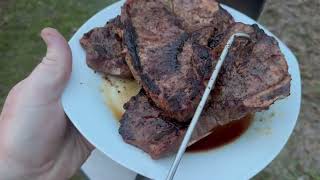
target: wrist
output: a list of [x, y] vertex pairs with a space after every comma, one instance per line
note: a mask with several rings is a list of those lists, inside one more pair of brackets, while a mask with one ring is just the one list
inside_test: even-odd
[[8, 160], [4, 158], [0, 158], [0, 173], [2, 178], [8, 180], [12, 180], [27, 179], [31, 178], [32, 175], [28, 172], [25, 170], [24, 170], [25, 168], [17, 166], [13, 162], [9, 161]]
[[28, 179], [38, 180], [42, 179], [42, 170], [33, 168], [32, 167], [28, 167], [28, 165], [24, 165], [20, 163], [14, 161], [9, 159], [0, 157], [0, 169], [1, 179], [12, 180], [30, 180]]

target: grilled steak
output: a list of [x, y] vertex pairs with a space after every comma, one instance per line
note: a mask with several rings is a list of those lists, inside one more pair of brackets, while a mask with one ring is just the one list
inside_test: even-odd
[[166, 6], [157, 0], [143, 1], [145, 0], [130, 0], [123, 6], [121, 18], [124, 23], [124, 40], [130, 56], [126, 60], [135, 78], [142, 86], [148, 95], [160, 109], [164, 110], [167, 117], [173, 118], [181, 122], [188, 122], [192, 116], [203, 92], [205, 87], [205, 82], [211, 73], [213, 60], [212, 58], [211, 49], [207, 47], [208, 41], [199, 36], [199, 32], [191, 33], [184, 30], [182, 25], [182, 21], [166, 8]]
[[[129, 56], [123, 48], [122, 42], [123, 30], [123, 26], [120, 20], [120, 16], [118, 16], [108, 22], [105, 27], [97, 28], [94, 29], [84, 35], [80, 42], [86, 51], [87, 55], [87, 63], [92, 69], [105, 75], [114, 75], [126, 78], [131, 78], [132, 75], [124, 60], [124, 56]], [[167, 3], [166, 5], [170, 11], [174, 11], [176, 16], [181, 20], [184, 30], [191, 32], [210, 25], [215, 27], [215, 33], [224, 31], [233, 21], [232, 16], [219, 6], [217, 2], [213, 0], [175, 0], [173, 3], [174, 10], [170, 9], [170, 5], [167, 1], [162, 1], [163, 3]]]
[[234, 120], [237, 120], [245, 116], [249, 113], [265, 110], [277, 100], [290, 95], [290, 84], [291, 78], [288, 72], [288, 67], [285, 59], [279, 48], [277, 41], [272, 37], [265, 34], [263, 30], [256, 25], [251, 26], [240, 23], [234, 23], [222, 36], [214, 37], [216, 40], [211, 46], [217, 58], [220, 55], [230, 36], [237, 32], [243, 32], [250, 35], [250, 40], [242, 38], [237, 38], [231, 47], [220, 72], [214, 88], [211, 94], [211, 99], [207, 104], [206, 108], [201, 117], [193, 133], [192, 143], [197, 141], [208, 134], [215, 127], [219, 125], [224, 125]]
[[[211, 93], [211, 98], [207, 104], [194, 131], [190, 144], [194, 143], [209, 134], [212, 129], [243, 117], [250, 113], [252, 113], [266, 109], [278, 99], [288, 96], [290, 92], [290, 77], [285, 59], [278, 46], [277, 41], [273, 38], [267, 35], [256, 25], [251, 26], [240, 23], [235, 23], [232, 27], [221, 36], [215, 38], [217, 43], [211, 44], [216, 56], [219, 56], [229, 37], [236, 32], [244, 32], [250, 34], [250, 40], [242, 38], [237, 38], [231, 47], [221, 70], [214, 89]], [[168, 119], [163, 116], [163, 111], [155, 106], [151, 100], [148, 100], [146, 95], [142, 92], [130, 100], [125, 107], [126, 111], [121, 121], [120, 133], [125, 141], [142, 149], [148, 153], [154, 158], [162, 157], [172, 152], [176, 151], [186, 130], [182, 123], [172, 123], [172, 119]], [[150, 124], [157, 124], [156, 126]]]
[[181, 125], [165, 118], [160, 113], [164, 112], [155, 106], [142, 90], [139, 94], [132, 98], [129, 102], [125, 104], [124, 108], [126, 109], [125, 113], [120, 121], [121, 125], [119, 129], [119, 133], [121, 134], [124, 141], [137, 147], [141, 149], [150, 154], [151, 158], [157, 159], [166, 155], [176, 150], [182, 140], [184, 134], [186, 129], [184, 125]]
[[94, 70], [102, 73], [105, 75], [114, 75], [127, 78], [133, 77], [125, 61], [125, 57], [126, 55], [123, 51], [122, 39], [123, 31], [122, 23], [120, 21], [120, 16], [116, 17], [109, 22], [103, 27], [95, 28], [84, 35], [80, 42], [82, 46], [86, 52], [86, 57], [88, 66]]

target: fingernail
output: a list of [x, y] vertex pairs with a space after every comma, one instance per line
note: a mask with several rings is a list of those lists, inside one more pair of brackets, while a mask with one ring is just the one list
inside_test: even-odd
[[54, 39], [54, 35], [53, 35], [49, 32], [48, 31], [45, 35], [45, 37], [48, 41], [52, 42]]
[[41, 33], [41, 35], [44, 39], [45, 41], [50, 42], [54, 41], [55, 37], [55, 36], [52, 31], [51, 29], [45, 28], [47, 29], [43, 29]]

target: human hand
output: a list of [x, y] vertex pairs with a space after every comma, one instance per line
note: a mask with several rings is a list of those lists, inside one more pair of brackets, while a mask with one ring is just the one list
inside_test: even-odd
[[47, 28], [40, 33], [47, 46], [47, 54], [40, 63], [27, 78], [17, 84], [10, 92], [7, 98], [0, 116], [0, 179], [11, 180], [35, 179], [48, 180], [66, 179], [72, 176], [82, 164], [86, 160], [93, 148], [77, 131], [68, 120], [63, 110], [61, 102], [61, 96], [70, 75], [72, 63], [71, 62], [71, 51], [65, 39], [55, 29]]

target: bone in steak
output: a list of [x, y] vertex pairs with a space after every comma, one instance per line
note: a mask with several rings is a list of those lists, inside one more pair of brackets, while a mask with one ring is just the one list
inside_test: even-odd
[[[244, 32], [250, 35], [251, 41], [241, 38], [237, 38], [230, 49], [216, 83], [215, 87], [211, 93], [211, 98], [207, 104], [195, 129], [190, 143], [194, 143], [209, 134], [212, 129], [243, 117], [249, 113], [252, 113], [266, 109], [278, 99], [288, 96], [290, 92], [290, 76], [288, 73], [288, 67], [275, 39], [267, 35], [256, 25], [251, 26], [240, 23], [235, 23], [232, 27], [221, 36], [215, 38], [216, 42], [211, 45], [216, 57], [218, 57], [230, 36], [236, 32]], [[130, 100], [125, 107], [126, 111], [121, 121], [120, 133], [125, 141], [138, 147], [150, 154], [152, 158], [159, 158], [177, 150], [182, 139], [186, 129], [179, 123], [172, 124], [172, 119], [168, 119], [163, 116], [163, 111], [155, 106], [143, 92]], [[150, 126], [150, 124], [157, 124], [157, 127]], [[142, 106], [137, 105], [143, 101]]]
[[85, 49], [86, 53], [86, 60], [89, 67], [98, 72], [100, 72], [106, 75], [114, 75], [127, 78], [131, 78], [132, 74], [129, 69], [125, 61], [125, 57], [126, 55], [123, 51], [122, 39], [123, 31], [122, 23], [120, 21], [120, 16], [116, 17], [109, 22], [103, 27], [95, 28], [84, 35], [80, 41], [81, 45]]
[[164, 113], [168, 117], [173, 118], [181, 122], [188, 122], [192, 116], [203, 92], [205, 87], [205, 82], [211, 74], [213, 61], [211, 51], [207, 46], [208, 40], [204, 42], [202, 38], [195, 38], [198, 33], [190, 33], [183, 28], [181, 19], [176, 17], [166, 6], [159, 1], [155, 0], [128, 0], [122, 8], [122, 13], [121, 17], [124, 24], [124, 40], [130, 56], [126, 60], [133, 75], [143, 87], [147, 94]]

